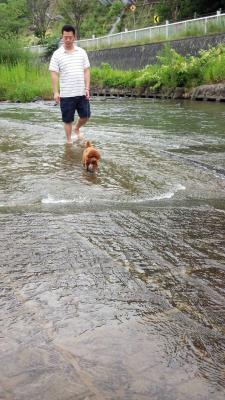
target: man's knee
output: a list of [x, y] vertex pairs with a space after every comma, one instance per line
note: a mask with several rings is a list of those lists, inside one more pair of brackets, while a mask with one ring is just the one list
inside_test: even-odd
[[89, 119], [89, 117], [79, 117], [80, 121], [83, 121], [81, 122], [86, 123]]

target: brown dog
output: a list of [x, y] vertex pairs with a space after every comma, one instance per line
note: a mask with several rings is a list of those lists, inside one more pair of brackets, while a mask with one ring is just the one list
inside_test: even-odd
[[82, 160], [84, 168], [88, 171], [91, 172], [96, 172], [98, 168], [99, 164], [100, 156], [100, 152], [91, 145], [93, 144], [89, 141], [87, 141], [85, 145], [86, 147], [84, 151], [83, 152]]

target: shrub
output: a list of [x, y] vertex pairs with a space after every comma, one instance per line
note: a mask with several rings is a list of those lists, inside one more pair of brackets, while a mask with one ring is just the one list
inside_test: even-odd
[[49, 59], [52, 55], [54, 51], [58, 49], [60, 40], [59, 38], [54, 38], [46, 42], [45, 47], [44, 57], [47, 59]]

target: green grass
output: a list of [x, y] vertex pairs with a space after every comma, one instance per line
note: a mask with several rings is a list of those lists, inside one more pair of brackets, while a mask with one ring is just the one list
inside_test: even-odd
[[15, 65], [0, 64], [0, 100], [8, 100], [15, 101], [28, 102], [33, 100], [38, 97], [45, 99], [49, 99], [52, 98], [52, 91], [51, 87], [50, 76], [46, 66], [38, 66], [26, 64], [22, 62]]
[[15, 64], [19, 62], [23, 62], [30, 63], [28, 62], [33, 62], [38, 58], [33, 56], [29, 51], [30, 50], [26, 50], [21, 42], [15, 39], [11, 39], [7, 40], [3, 39], [0, 39], [0, 64]]
[[131, 70], [125, 71], [112, 69], [109, 64], [102, 64], [102, 68], [93, 67], [91, 70], [92, 81], [92, 85], [95, 86], [95, 85], [101, 88], [108, 87], [113, 87], [118, 88], [116, 87], [126, 88], [135, 87], [135, 81], [138, 76], [139, 76], [139, 72]]
[[40, 58], [35, 55], [24, 48], [20, 41], [14, 39], [6, 40], [0, 39], [0, 100], [6, 100], [26, 102], [31, 101], [38, 97], [47, 99], [52, 97], [52, 93], [49, 73], [46, 66], [41, 62]]

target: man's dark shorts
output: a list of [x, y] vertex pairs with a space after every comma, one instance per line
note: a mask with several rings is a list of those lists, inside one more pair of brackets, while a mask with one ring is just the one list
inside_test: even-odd
[[90, 104], [88, 99], [84, 96], [76, 96], [74, 97], [68, 97], [60, 98], [60, 106], [62, 115], [62, 119], [64, 123], [70, 123], [74, 121], [74, 118], [75, 112], [76, 110], [80, 118], [89, 118], [90, 116]]

